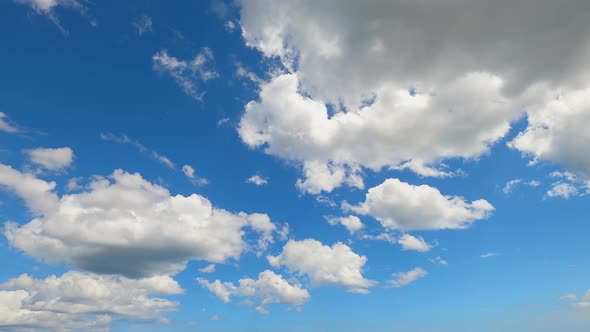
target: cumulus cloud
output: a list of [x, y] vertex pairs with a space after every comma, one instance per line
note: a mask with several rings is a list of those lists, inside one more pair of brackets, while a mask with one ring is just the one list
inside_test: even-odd
[[182, 89], [187, 94], [197, 100], [202, 100], [205, 92], [200, 91], [200, 85], [219, 76], [214, 67], [214, 58], [212, 50], [208, 48], [204, 48], [191, 60], [182, 60], [168, 54], [167, 50], [162, 50], [153, 55], [152, 59], [154, 68], [157, 72], [163, 73], [171, 76]]
[[346, 288], [349, 292], [360, 293], [368, 293], [370, 287], [374, 286], [376, 282], [366, 279], [362, 274], [362, 269], [367, 261], [367, 257], [359, 255], [352, 251], [350, 247], [342, 243], [337, 243], [332, 246], [324, 245], [319, 241], [312, 239], [306, 239], [301, 241], [291, 240], [285, 245], [280, 255], [267, 257], [270, 264], [274, 267], [279, 267], [284, 266], [290, 271], [298, 274], [308, 276], [313, 286], [335, 285]]
[[426, 252], [431, 249], [431, 245], [425, 241], [422, 237], [416, 237], [409, 234], [404, 234], [399, 238], [398, 243], [402, 246], [402, 250], [413, 250], [421, 252]]
[[8, 121], [8, 117], [5, 113], [1, 112], [0, 113], [0, 132], [13, 133], [17, 133], [19, 130], [13, 125]]
[[587, 181], [582, 180], [575, 174], [571, 172], [567, 171], [562, 172], [558, 171], [554, 171], [549, 176], [557, 180], [552, 183], [552, 187], [547, 191], [546, 196], [551, 198], [560, 197], [566, 199], [577, 196], [582, 196], [590, 193], [590, 180], [585, 180]]
[[260, 186], [268, 184], [268, 180], [259, 175], [254, 175], [252, 176], [246, 180], [246, 184], [247, 183], [255, 184], [256, 186]]
[[335, 225], [340, 224], [346, 228], [352, 236], [352, 234], [354, 234], [364, 228], [364, 225], [358, 217], [354, 216], [351, 215], [351, 216], [331, 218], [326, 219], [330, 225]]
[[489, 217], [494, 210], [493, 206], [485, 200], [481, 199], [469, 203], [459, 196], [445, 196], [436, 188], [425, 185], [415, 186], [396, 179], [387, 179], [381, 184], [368, 190], [364, 201], [355, 207], [345, 203], [343, 207], [360, 214], [370, 215], [377, 219], [384, 227], [391, 229], [397, 229], [405, 231], [418, 230], [459, 229], [467, 228], [472, 222]]
[[48, 183], [29, 174], [24, 174], [4, 165], [0, 165], [0, 185], [7, 187], [22, 197], [30, 208], [38, 212], [39, 216], [28, 223], [21, 225], [12, 222], [6, 223], [4, 233], [10, 244], [31, 256], [49, 262], [63, 262], [81, 269], [97, 273], [118, 274], [133, 278], [164, 274], [173, 274], [183, 269], [189, 260], [194, 259], [218, 263], [237, 258], [245, 251], [261, 251], [274, 241], [275, 226], [265, 214], [232, 213], [212, 206], [211, 202], [204, 197], [194, 194], [188, 196], [173, 195], [165, 188], [147, 181], [137, 174], [116, 170], [108, 178], [96, 177], [88, 186], [89, 190], [59, 197], [54, 193], [55, 183]]
[[222, 282], [218, 280], [210, 282], [202, 278], [197, 279], [198, 282], [226, 303], [231, 301], [231, 296], [235, 296], [244, 297], [257, 300], [256, 312], [266, 314], [270, 311], [265, 307], [270, 304], [286, 304], [297, 307], [302, 306], [310, 297], [308, 291], [302, 288], [300, 284], [296, 284], [292, 285], [281, 276], [269, 270], [261, 272], [258, 276], [258, 279], [244, 278], [239, 280], [237, 286], [230, 282]]
[[389, 281], [390, 287], [397, 288], [403, 287], [408, 285], [418, 279], [425, 277], [428, 273], [423, 268], [417, 267], [407, 272], [394, 273], [393, 275], [394, 279]]
[[180, 287], [170, 276], [155, 276], [150, 278], [134, 280], [116, 276], [105, 276], [71, 271], [59, 276], [50, 276], [44, 279], [37, 279], [25, 274], [9, 280], [0, 286], [4, 290], [0, 291], [0, 328], [9, 330], [30, 329], [34, 330], [45, 329], [54, 330], [88, 328], [107, 328], [112, 319], [138, 321], [167, 321], [161, 314], [178, 309], [178, 303], [150, 296], [154, 294], [166, 295], [183, 293]]
[[25, 152], [28, 156], [31, 162], [41, 166], [48, 170], [57, 171], [62, 170], [71, 165], [74, 158], [74, 154], [72, 149], [68, 147], [63, 147], [61, 148], [40, 148], [25, 150]]

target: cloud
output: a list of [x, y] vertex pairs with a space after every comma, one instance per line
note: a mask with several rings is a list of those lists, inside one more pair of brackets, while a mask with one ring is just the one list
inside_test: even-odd
[[210, 80], [218, 77], [219, 75], [214, 68], [214, 58], [212, 50], [208, 48], [204, 48], [190, 61], [181, 60], [168, 54], [167, 50], [162, 50], [153, 55], [152, 59], [154, 68], [157, 72], [164, 73], [173, 77], [176, 82], [183, 90], [187, 94], [196, 100], [201, 101], [205, 92], [201, 92], [198, 86]]
[[124, 134], [119, 136], [112, 133], [101, 133], [100, 138], [104, 141], [108, 141], [123, 144], [129, 145], [134, 147], [140, 152], [146, 154], [150, 156], [161, 163], [165, 166], [169, 168], [174, 170], [176, 168], [174, 163], [167, 157], [154, 150], [150, 150], [138, 141], [130, 138]]
[[590, 193], [590, 181], [584, 181], [579, 179], [574, 173], [566, 171], [564, 172], [555, 171], [550, 174], [551, 177], [558, 179], [557, 181], [552, 184], [552, 188], [546, 192], [546, 196], [551, 198], [560, 197], [566, 199], [577, 196], [582, 196]]
[[423, 268], [417, 267], [407, 272], [393, 273], [394, 279], [389, 281], [390, 286], [394, 288], [400, 288], [408, 285], [418, 279], [425, 277], [428, 273]]
[[19, 130], [13, 125], [8, 121], [8, 117], [5, 113], [1, 112], [0, 113], [0, 132], [13, 133], [17, 133]]
[[29, 158], [31, 162], [41, 166], [48, 170], [55, 171], [63, 170], [72, 164], [74, 158], [74, 154], [72, 149], [68, 147], [63, 147], [61, 148], [40, 148], [25, 150], [25, 152]]
[[145, 14], [142, 14], [141, 16], [135, 19], [132, 23], [132, 24], [136, 31], [139, 36], [141, 36], [145, 34], [145, 33], [152, 32], [153, 26], [151, 17]]
[[440, 257], [441, 256], [438, 256], [432, 259], [429, 259], [431, 263], [438, 265], [448, 265], [448, 262]]
[[560, 300], [575, 300], [577, 299], [577, 295], [575, 294], [567, 294], [562, 296], [561, 295]]
[[264, 178], [259, 175], [254, 175], [252, 176], [246, 180], [246, 184], [247, 183], [255, 184], [256, 186], [260, 186], [268, 184], [268, 180]]
[[409, 234], [404, 234], [399, 238], [398, 243], [402, 246], [402, 250], [406, 251], [407, 250], [413, 250], [421, 252], [426, 252], [431, 249], [431, 245], [426, 242], [422, 237], [415, 237]]
[[105, 276], [71, 271], [59, 276], [50, 276], [44, 279], [37, 279], [25, 274], [9, 280], [0, 286], [4, 290], [0, 291], [0, 328], [12, 331], [27, 329], [37, 330], [44, 329], [57, 330], [87, 328], [107, 328], [112, 319], [150, 322], [158, 321], [165, 322], [164, 312], [178, 310], [178, 303], [150, 296], [154, 294], [168, 295], [184, 293], [179, 285], [169, 276], [156, 276], [146, 279], [134, 280], [116, 276]]
[[[305, 179], [297, 183], [302, 190], [315, 194], [324, 191], [328, 192], [344, 184], [363, 189], [362, 178], [359, 174], [359, 165], [375, 170], [385, 167], [394, 168], [409, 168], [423, 175], [432, 176], [446, 176], [450, 173], [428, 166], [442, 159], [457, 157], [474, 158], [488, 151], [491, 144], [505, 135], [509, 128], [510, 113], [505, 108], [501, 94], [502, 83], [500, 79], [486, 73], [471, 73], [445, 85], [445, 90], [435, 96], [430, 94], [411, 96], [404, 87], [383, 89], [382, 95], [371, 104], [360, 109], [330, 115], [325, 103], [305, 96], [298, 88], [302, 82], [297, 74], [280, 75], [262, 86], [259, 100], [248, 103], [239, 126], [239, 132], [243, 141], [252, 148], [263, 147], [266, 153], [289, 160], [302, 161]], [[456, 127], [455, 123], [462, 123], [461, 129]], [[453, 112], [440, 111], [453, 108]]]
[[362, 229], [363, 229], [364, 225], [358, 217], [354, 216], [351, 215], [346, 217], [328, 218], [327, 220], [330, 225], [335, 225], [340, 224], [346, 228], [352, 236], [353, 233], [354, 234]]
[[533, 180], [526, 182], [522, 179], [514, 179], [509, 181], [505, 184], [505, 185], [502, 190], [505, 195], [509, 195], [513, 192], [514, 188], [520, 185], [524, 185], [532, 187], [537, 187], [540, 185], [540, 181]]
[[[27, 5], [38, 14], [43, 15], [53, 22], [58, 29], [65, 35], [69, 33], [61, 24], [60, 20], [55, 11], [56, 8], [61, 7], [76, 11], [84, 17], [89, 18], [88, 12], [88, 8], [76, 0], [14, 0], [18, 4]], [[92, 26], [96, 26], [96, 22], [94, 19], [90, 19], [90, 23]]]
[[244, 251], [263, 251], [274, 239], [275, 226], [265, 214], [232, 213], [215, 207], [204, 197], [194, 194], [188, 196], [173, 195], [165, 188], [147, 181], [138, 173], [132, 174], [117, 169], [108, 178], [96, 177], [88, 186], [89, 190], [58, 197], [53, 191], [56, 185], [19, 172], [5, 165], [0, 165], [0, 185], [6, 186], [24, 199], [29, 207], [39, 213], [38, 217], [23, 225], [11, 222], [6, 223], [4, 233], [10, 244], [28, 255], [50, 263], [61, 262], [95, 273], [117, 274], [132, 278], [174, 273], [183, 270], [188, 260], [201, 260], [216, 263], [239, 258]]
[[215, 264], [211, 264], [207, 266], [202, 268], [198, 269], [200, 273], [213, 273], [215, 270]]
[[310, 297], [309, 293], [298, 284], [292, 285], [281, 276], [269, 270], [260, 272], [257, 279], [245, 278], [239, 280], [237, 286], [230, 282], [222, 282], [218, 280], [210, 282], [202, 278], [197, 279], [198, 283], [213, 293], [223, 301], [227, 303], [231, 301], [231, 296], [235, 296], [251, 298], [257, 300], [258, 304], [256, 308], [257, 312], [265, 314], [269, 313], [266, 306], [270, 304], [286, 304], [298, 307], [302, 306]]
[[590, 136], [587, 129], [590, 125], [590, 116], [587, 110], [590, 108], [590, 87], [580, 88], [573, 87], [559, 91], [554, 91], [545, 86], [530, 93], [531, 105], [527, 110], [528, 127], [509, 143], [509, 147], [519, 150], [522, 154], [533, 158], [532, 164], [542, 160], [555, 162], [578, 175], [585, 181], [590, 181], [590, 156], [586, 153], [581, 152], [580, 148], [590, 144]]
[[459, 196], [445, 196], [435, 188], [427, 185], [416, 186], [394, 179], [387, 179], [381, 184], [368, 190], [364, 201], [355, 207], [345, 203], [343, 207], [360, 214], [373, 216], [385, 227], [389, 229], [397, 229], [405, 231], [418, 230], [459, 229], [467, 228], [474, 221], [488, 218], [494, 210], [493, 206], [485, 200], [481, 199], [469, 203]]
[[567, 199], [571, 198], [570, 197], [578, 195], [578, 188], [573, 185], [569, 183], [555, 183], [551, 189], [547, 191], [547, 196], [550, 197], [561, 197]]
[[195, 175], [195, 171], [193, 167], [185, 164], [182, 168], [182, 171], [185, 175], [193, 184], [201, 186], [208, 184], [210, 182], [206, 179]]
[[277, 268], [282, 266], [286, 267], [289, 271], [303, 275], [307, 275], [314, 286], [334, 285], [346, 288], [348, 292], [361, 293], [369, 293], [368, 288], [374, 286], [375, 282], [364, 278], [362, 274], [362, 269], [367, 261], [366, 256], [361, 256], [353, 252], [350, 247], [342, 243], [337, 243], [332, 246], [324, 245], [319, 241], [312, 239], [307, 239], [300, 241], [292, 240], [288, 241], [279, 255], [267, 257], [269, 262], [272, 266]]
[[480, 255], [480, 258], [488, 258], [497, 256], [497, 253], [489, 252], [488, 253], [484, 253]]

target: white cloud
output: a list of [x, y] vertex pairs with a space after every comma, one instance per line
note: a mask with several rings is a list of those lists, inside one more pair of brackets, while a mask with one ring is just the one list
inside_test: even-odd
[[182, 168], [181, 170], [185, 175], [193, 184], [201, 186], [208, 184], [208, 180], [204, 178], [195, 175], [195, 171], [193, 167], [185, 164]]
[[540, 182], [535, 180], [528, 181], [528, 182], [523, 180], [523, 179], [518, 178], [520, 179], [515, 179], [508, 181], [505, 185], [502, 190], [505, 195], [510, 195], [516, 187], [520, 185], [524, 185], [532, 187], [538, 187], [540, 184]]
[[567, 199], [568, 199], [579, 194], [578, 188], [572, 184], [568, 183], [557, 183], [553, 185], [551, 189], [547, 191], [547, 196], [550, 197], [561, 197]]
[[[383, 89], [381, 96], [373, 104], [354, 111], [336, 113], [330, 117], [326, 105], [320, 101], [305, 97], [298, 89], [300, 80], [297, 74], [287, 74], [276, 77], [261, 87], [260, 101], [252, 101], [246, 105], [246, 110], [240, 122], [239, 131], [242, 140], [251, 147], [263, 147], [266, 153], [290, 160], [302, 161], [305, 179], [297, 181], [302, 190], [315, 194], [324, 191], [329, 192], [343, 183], [363, 189], [362, 177], [358, 174], [359, 165], [376, 170], [386, 167], [408, 167], [424, 175], [448, 175], [448, 173], [427, 166], [441, 159], [455, 157], [474, 158], [488, 151], [490, 144], [503, 137], [509, 128], [507, 111], [500, 94], [502, 83], [500, 79], [485, 73], [471, 73], [452, 82], [437, 96], [427, 94], [410, 96], [405, 87]], [[463, 123], [459, 131], [454, 123]], [[453, 108], [453, 112], [441, 111]], [[474, 108], [478, 116], [474, 117]]]
[[313, 286], [334, 285], [344, 287], [350, 292], [361, 293], [368, 293], [368, 288], [374, 286], [375, 282], [364, 278], [362, 274], [362, 269], [367, 261], [367, 257], [356, 254], [352, 251], [350, 247], [342, 243], [336, 243], [331, 247], [313, 239], [306, 239], [301, 241], [290, 240], [284, 247], [282, 253], [276, 256], [267, 256], [269, 263], [274, 267], [284, 266], [292, 272], [302, 275], [308, 275]]
[[497, 253], [489, 252], [488, 253], [484, 253], [480, 255], [480, 258], [489, 258], [497, 256]]
[[358, 217], [354, 216], [351, 215], [351, 216], [331, 218], [326, 219], [330, 225], [335, 225], [340, 224], [343, 226], [348, 230], [350, 234], [354, 234], [362, 229], [363, 229], [364, 225]]
[[590, 87], [578, 88], [573, 87], [556, 92], [545, 87], [541, 87], [530, 92], [531, 105], [527, 110], [528, 127], [509, 143], [510, 147], [516, 149], [533, 158], [533, 164], [539, 160], [546, 160], [555, 162], [560, 164], [565, 168], [577, 174], [585, 181], [590, 181], [590, 156], [579, 149], [590, 144], [590, 136], [587, 131], [590, 124], [590, 115], [588, 111], [590, 107]]
[[63, 147], [61, 148], [40, 148], [25, 150], [25, 153], [29, 156], [30, 161], [43, 167], [48, 170], [57, 171], [62, 170], [71, 165], [74, 158], [74, 154], [72, 149], [68, 147]]
[[2, 112], [0, 112], [0, 132], [12, 133], [16, 133], [19, 131], [16, 127], [12, 125], [8, 122], [8, 118], [6, 114]]
[[151, 297], [150, 294], [180, 294], [184, 291], [170, 276], [156, 276], [151, 278], [135, 280], [114, 276], [104, 276], [71, 271], [59, 276], [50, 276], [44, 279], [36, 279], [25, 274], [9, 280], [0, 286], [6, 290], [0, 291], [0, 328], [11, 330], [27, 329], [36, 330], [40, 329], [63, 330], [86, 328], [107, 328], [112, 319], [136, 321], [167, 321], [162, 315], [164, 312], [177, 310], [178, 303], [160, 298]]
[[292, 285], [281, 276], [267, 269], [259, 274], [258, 279], [244, 278], [239, 280], [237, 286], [230, 282], [222, 282], [218, 280], [210, 282], [202, 278], [196, 280], [204, 287], [205, 287], [226, 303], [231, 301], [231, 296], [237, 296], [251, 298], [258, 300], [258, 304], [256, 308], [257, 312], [265, 314], [269, 313], [266, 306], [270, 304], [286, 304], [299, 307], [305, 303], [310, 297], [309, 293], [298, 284]]
[[448, 262], [440, 257], [441, 256], [438, 256], [430, 260], [430, 262], [437, 265], [448, 265]]
[[575, 294], [567, 294], [562, 296], [561, 295], [560, 300], [572, 300], [572, 301], [577, 299], [577, 295]]
[[418, 279], [425, 277], [428, 273], [423, 268], [417, 267], [407, 272], [394, 273], [393, 275], [394, 279], [389, 281], [390, 286], [396, 288], [404, 287]]
[[201, 92], [198, 86], [210, 80], [218, 77], [219, 75], [214, 68], [214, 58], [212, 50], [208, 48], [203, 48], [192, 60], [188, 61], [179, 59], [168, 54], [167, 50], [162, 50], [153, 55], [152, 59], [155, 71], [167, 74], [174, 78], [176, 82], [183, 90], [187, 94], [197, 100], [201, 101], [205, 92]]
[[215, 264], [211, 264], [197, 270], [202, 273], [213, 273], [215, 270]]
[[256, 186], [260, 186], [268, 184], [268, 180], [264, 178], [259, 175], [254, 175], [252, 176], [246, 180], [246, 184], [247, 183], [255, 184]]
[[[55, 12], [55, 9], [59, 7], [67, 8], [76, 11], [83, 16], [89, 18], [87, 6], [85, 6], [77, 0], [15, 0], [16, 3], [29, 6], [31, 8], [37, 13], [45, 16], [54, 23], [57, 28], [64, 34], [67, 35], [68, 31], [62, 26], [58, 16]], [[96, 21], [90, 18], [90, 23], [92, 26], [96, 26]]]
[[151, 17], [146, 15], [147, 14], [142, 14], [142, 15], [133, 21], [132, 24], [136, 31], [139, 36], [141, 36], [146, 33], [151, 32], [152, 32], [153, 26], [152, 19]]
[[357, 213], [374, 216], [385, 227], [391, 229], [398, 229], [406, 231], [417, 230], [460, 229], [467, 228], [473, 221], [488, 218], [495, 208], [485, 200], [481, 199], [469, 203], [459, 196], [444, 196], [436, 188], [425, 185], [416, 186], [394, 179], [387, 179], [381, 184], [368, 190], [365, 201], [356, 206], [344, 204], [344, 208], [349, 209]]
[[421, 252], [426, 252], [431, 249], [431, 245], [426, 242], [422, 237], [415, 237], [409, 234], [404, 234], [399, 238], [398, 243], [402, 246], [402, 250], [413, 250]]
[[25, 224], [7, 223], [4, 232], [10, 244], [31, 256], [49, 262], [63, 262], [91, 272], [117, 274], [135, 278], [160, 274], [172, 274], [184, 269], [187, 261], [195, 259], [218, 263], [237, 258], [246, 250], [262, 251], [274, 240], [273, 233], [276, 228], [265, 214], [232, 213], [215, 207], [204, 197], [194, 194], [188, 196], [173, 195], [165, 188], [144, 180], [140, 174], [131, 174], [117, 169], [108, 178], [96, 177], [88, 186], [89, 190], [58, 197], [53, 191], [55, 185], [19, 172], [7, 166], [0, 165], [0, 184], [14, 191], [25, 200], [30, 208], [38, 212], [40, 216]]

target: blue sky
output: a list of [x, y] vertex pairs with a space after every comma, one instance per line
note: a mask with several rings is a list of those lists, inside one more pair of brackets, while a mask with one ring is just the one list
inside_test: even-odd
[[589, 8], [583, 0], [557, 6], [550, 1], [520, 0], [508, 5], [489, 1], [463, 1], [408, 3], [401, 1], [272, 1], [268, 0], [160, 2], [156, 1], [90, 2], [79, 0], [19, 0], [0, 3], [0, 218], [4, 227], [0, 241], [0, 331], [418, 331], [585, 331], [590, 322], [588, 194], [590, 190], [590, 160], [584, 148], [590, 145], [590, 73]]

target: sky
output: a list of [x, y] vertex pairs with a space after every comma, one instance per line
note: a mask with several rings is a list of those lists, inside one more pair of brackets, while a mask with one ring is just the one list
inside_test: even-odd
[[305, 0], [99, 1], [71, 0], [16, 0], [0, 2], [0, 263], [0, 331], [86, 331], [339, 332], [586, 331], [590, 323], [589, 197], [590, 185], [590, 27], [590, 2], [583, 0], [485, 0], [403, 1]]

